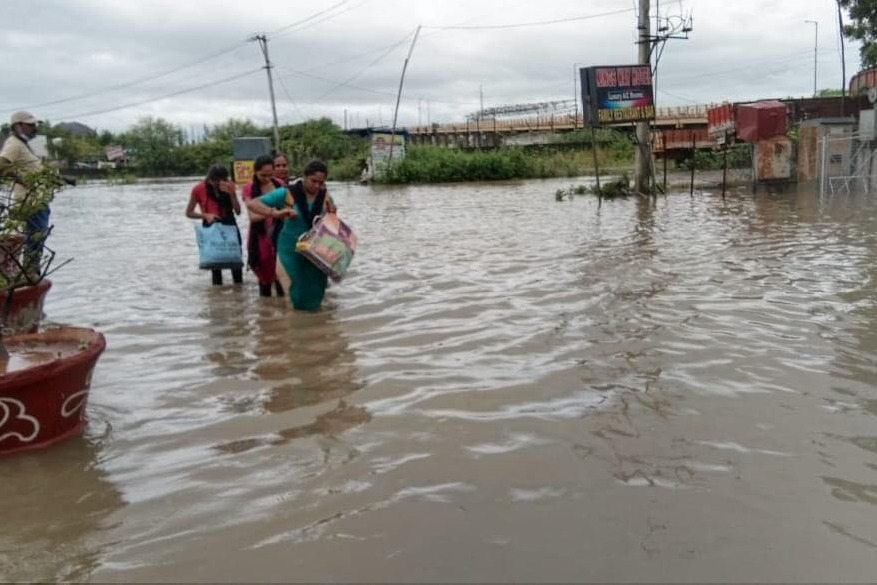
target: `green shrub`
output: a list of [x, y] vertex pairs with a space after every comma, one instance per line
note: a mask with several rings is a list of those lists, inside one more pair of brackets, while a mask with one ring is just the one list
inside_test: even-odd
[[[548, 148], [539, 150], [516, 147], [487, 150], [466, 150], [428, 146], [410, 146], [403, 160], [395, 164], [381, 181], [389, 183], [440, 183], [445, 182], [509, 180], [531, 178], [574, 177], [593, 172], [593, 154], [592, 150], [558, 151]], [[598, 151], [600, 166], [629, 165], [632, 159], [632, 149], [626, 150], [620, 146]]]

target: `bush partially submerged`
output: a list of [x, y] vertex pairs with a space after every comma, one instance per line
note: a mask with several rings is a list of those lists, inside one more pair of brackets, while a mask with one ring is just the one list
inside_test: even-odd
[[[52, 168], [30, 173], [20, 173], [0, 179], [0, 290], [8, 293], [22, 287], [36, 285], [60, 266], [53, 267], [55, 252], [45, 246], [45, 240], [51, 232], [51, 225], [44, 234], [32, 236], [31, 244], [42, 245], [42, 255], [29, 252], [26, 236], [27, 219], [36, 213], [47, 208], [64, 182]], [[16, 184], [24, 186], [24, 193], [16, 196], [13, 191]]]
[[598, 195], [605, 198], [626, 197], [633, 194], [628, 176], [626, 173], [613, 180], [601, 183], [599, 189], [596, 185], [590, 186], [583, 185], [573, 186], [566, 189], [558, 189], [555, 193], [556, 200], [559, 201], [566, 199], [570, 199], [575, 195], [591, 194]]

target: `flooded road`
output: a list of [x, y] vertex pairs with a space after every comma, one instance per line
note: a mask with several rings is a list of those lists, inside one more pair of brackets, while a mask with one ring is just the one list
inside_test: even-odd
[[584, 196], [556, 203], [553, 192], [568, 181], [388, 188], [331, 185], [343, 216], [359, 231], [360, 245], [348, 281], [330, 288], [322, 313], [293, 314], [281, 299], [261, 300], [250, 272], [243, 287], [211, 288], [209, 272], [198, 271], [192, 223], [183, 216], [190, 182], [84, 186], [61, 193], [53, 206], [55, 250], [76, 261], [56, 274], [46, 309], [50, 321], [97, 327], [109, 342], [93, 378], [87, 435], [42, 453], [0, 460], [3, 529], [0, 533], [0, 575], [4, 580], [179, 581], [873, 581], [877, 572], [877, 197], [730, 194], [725, 202], [714, 192], [603, 202]]

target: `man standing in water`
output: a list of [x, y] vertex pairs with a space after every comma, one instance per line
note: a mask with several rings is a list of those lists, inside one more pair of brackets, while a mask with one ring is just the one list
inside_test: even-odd
[[[10, 134], [0, 151], [0, 174], [13, 177], [19, 173], [32, 173], [41, 171], [44, 167], [42, 162], [28, 144], [37, 134], [37, 120], [30, 112], [21, 111], [13, 113], [10, 120]], [[50, 209], [48, 205], [37, 211], [26, 220], [25, 235], [27, 261], [32, 269], [38, 269], [44, 242], [49, 226]], [[15, 182], [13, 189], [13, 196], [16, 201], [22, 200], [27, 194], [26, 188], [21, 183]]]

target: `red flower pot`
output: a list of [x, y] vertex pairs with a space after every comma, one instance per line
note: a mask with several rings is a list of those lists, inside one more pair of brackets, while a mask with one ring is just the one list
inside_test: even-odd
[[[43, 306], [45, 298], [53, 283], [48, 279], [43, 279], [36, 285], [19, 288], [14, 290], [8, 316], [3, 326], [15, 332], [28, 333], [36, 332], [43, 315]], [[0, 295], [0, 311], [5, 305], [9, 291], [3, 291]]]
[[58, 327], [36, 333], [7, 336], [3, 341], [10, 356], [6, 373], [0, 376], [0, 455], [4, 455], [43, 448], [81, 433], [87, 423], [85, 412], [93, 368], [106, 345], [104, 336], [90, 328]]

